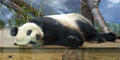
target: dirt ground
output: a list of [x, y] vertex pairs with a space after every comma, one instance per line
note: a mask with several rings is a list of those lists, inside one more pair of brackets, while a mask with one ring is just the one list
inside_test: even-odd
[[[16, 47], [13, 45], [15, 38], [10, 36], [10, 29], [6, 28], [7, 29], [0, 29], [0, 47]], [[116, 40], [116, 42], [107, 42], [96, 44], [98, 43], [92, 43], [84, 42], [86, 43], [82, 46], [87, 47], [94, 47], [92, 48], [97, 47], [114, 47], [112, 48], [116, 47], [114, 48], [120, 48], [120, 40]]]

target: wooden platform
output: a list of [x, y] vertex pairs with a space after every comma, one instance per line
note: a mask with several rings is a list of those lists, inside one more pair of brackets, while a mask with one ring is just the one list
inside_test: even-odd
[[[70, 50], [69, 51], [72, 49], [61, 48], [57, 49], [58, 48], [1, 48], [0, 51], [0, 60], [62, 60], [64, 54], [66, 50]], [[78, 59], [76, 60], [120, 60], [120, 49], [118, 48], [81, 48], [74, 51], [77, 51], [77, 55]], [[75, 53], [71, 53], [72, 56], [70, 57], [75, 57], [74, 54]], [[73, 60], [75, 59], [71, 59], [69, 60]], [[68, 55], [69, 57], [69, 52]]]
[[[11, 37], [9, 34], [9, 29], [4, 29], [6, 30], [0, 30], [0, 60], [62, 60], [64, 55], [66, 52], [67, 51], [75, 51], [77, 52], [77, 57], [79, 58], [75, 60], [119, 60], [120, 60], [120, 40], [116, 40], [116, 42], [107, 42], [98, 44], [85, 42], [85, 44], [81, 47], [78, 49], [74, 50], [67, 47], [61, 46], [45, 46], [37, 48], [29, 47], [21, 47], [15, 46], [13, 45], [15, 38]], [[68, 55], [69, 56], [74, 57], [72, 58], [76, 57], [76, 56], [73, 52], [69, 52]], [[75, 59], [69, 59], [70, 57], [69, 58], [68, 56], [68, 60], [73, 60]]]

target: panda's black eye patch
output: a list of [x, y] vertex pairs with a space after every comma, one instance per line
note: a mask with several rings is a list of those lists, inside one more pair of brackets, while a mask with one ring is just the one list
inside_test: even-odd
[[29, 36], [31, 35], [32, 31], [33, 30], [28, 30], [26, 35]]

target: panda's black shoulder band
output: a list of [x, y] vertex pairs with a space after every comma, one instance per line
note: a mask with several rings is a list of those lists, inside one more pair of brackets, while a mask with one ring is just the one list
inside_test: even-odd
[[42, 20], [44, 19], [40, 18], [36, 18], [38, 19], [31, 19], [27, 22], [30, 23], [34, 23], [41, 27], [42, 27], [43, 21]]

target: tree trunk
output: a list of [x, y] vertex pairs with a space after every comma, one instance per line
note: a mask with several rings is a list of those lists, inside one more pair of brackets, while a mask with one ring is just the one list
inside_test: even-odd
[[107, 33], [111, 32], [107, 25], [106, 24], [103, 18], [100, 13], [98, 6], [99, 6], [99, 2], [102, 0], [87, 0], [87, 4], [90, 6], [90, 10], [91, 10], [94, 17], [94, 21], [95, 19], [96, 21], [101, 28], [103, 32]]
[[94, 20], [93, 15], [91, 12], [90, 7], [88, 5], [86, 0], [82, 0], [81, 3], [81, 14], [92, 22], [92, 24], [94, 24]]

